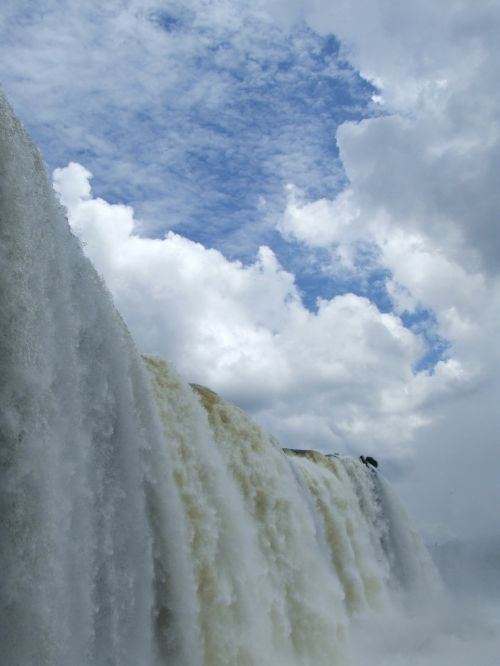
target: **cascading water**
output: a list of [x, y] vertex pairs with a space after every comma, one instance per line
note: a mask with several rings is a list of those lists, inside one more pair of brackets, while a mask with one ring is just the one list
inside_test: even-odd
[[204, 387], [189, 387], [163, 360], [140, 357], [104, 286], [69, 230], [64, 211], [54, 196], [41, 157], [4, 100], [0, 96], [0, 369], [1, 375], [0, 460], [0, 642], [3, 664], [10, 666], [329, 666], [349, 663], [349, 635], [358, 618], [383, 610], [406, 590], [437, 588], [436, 573], [421, 543], [385, 482], [355, 459], [283, 450], [241, 412]]
[[70, 231], [63, 210], [53, 194], [42, 159], [4, 101], [0, 97], [0, 298], [1, 454], [0, 639], [2, 662], [7, 666], [81, 666], [90, 664], [143, 665], [162, 663], [162, 653], [191, 666], [199, 655], [186, 652], [194, 643], [187, 639], [195, 630], [195, 585], [185, 558], [184, 517], [174, 488], [157, 412], [143, 364], [104, 287]]

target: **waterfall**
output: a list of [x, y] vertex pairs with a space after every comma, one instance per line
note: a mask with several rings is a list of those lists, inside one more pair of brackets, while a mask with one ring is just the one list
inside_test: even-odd
[[103, 284], [81, 250], [54, 195], [42, 159], [4, 100], [0, 100], [0, 243], [1, 289], [0, 293], [1, 459], [0, 641], [3, 662], [11, 666], [81, 666], [94, 663], [137, 666], [160, 663], [165, 652], [178, 663], [195, 664], [199, 656], [187, 653], [196, 624], [195, 587], [184, 549], [187, 545], [183, 512], [173, 483], [159, 419], [143, 364]]
[[439, 585], [435, 570], [420, 539], [386, 482], [359, 461], [348, 457], [283, 449], [237, 408], [204, 387], [187, 385], [167, 362], [139, 354], [106, 289], [69, 229], [64, 210], [54, 195], [41, 156], [4, 99], [0, 95], [0, 396], [2, 408], [0, 419], [0, 643], [5, 666], [331, 666], [349, 663], [350, 636], [358, 618], [381, 612], [387, 606]]

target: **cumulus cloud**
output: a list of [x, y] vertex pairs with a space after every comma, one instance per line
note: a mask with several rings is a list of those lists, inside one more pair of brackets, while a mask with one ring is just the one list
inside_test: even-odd
[[394, 4], [383, 0], [371, 4], [364, 1], [328, 3], [317, 0], [302, 8], [311, 24], [320, 32], [332, 31], [341, 38], [351, 59], [366, 77], [377, 84], [388, 115], [356, 123], [345, 123], [338, 134], [341, 157], [351, 184], [356, 191], [355, 203], [370, 217], [383, 210], [395, 226], [423, 233], [460, 263], [466, 262], [469, 268], [497, 272], [500, 264], [500, 235], [498, 231], [499, 191], [495, 185], [499, 175], [500, 127], [499, 120], [500, 94], [493, 82], [497, 77], [500, 48], [496, 35], [500, 24], [500, 11], [496, 5], [486, 0], [471, 4], [447, 0], [439, 4], [428, 2]]
[[305, 309], [292, 274], [283, 270], [270, 248], [262, 246], [252, 264], [227, 260], [221, 253], [169, 231], [162, 239], [139, 237], [132, 209], [91, 196], [89, 186], [90, 172], [76, 162], [54, 172], [54, 186], [68, 209], [71, 226], [84, 243], [86, 251], [107, 283], [140, 348], [144, 353], [158, 353], [173, 361], [187, 379], [211, 386], [253, 413], [270, 430], [288, 445], [357, 451], [375, 450], [397, 458], [411, 455], [410, 441], [414, 430], [430, 422], [425, 407], [429, 401], [439, 401], [469, 379], [457, 361], [441, 362], [434, 373], [415, 373], [413, 369], [425, 350], [421, 338], [404, 326], [397, 315], [380, 312], [373, 303], [352, 293], [318, 301], [316, 313]]
[[278, 230], [284, 235], [304, 243], [312, 247], [336, 246], [346, 251], [349, 246], [349, 241], [354, 241], [356, 237], [353, 228], [360, 212], [353, 203], [352, 191], [348, 188], [342, 192], [333, 200], [323, 199], [308, 201], [294, 185], [288, 184], [286, 188], [288, 196], [284, 213], [277, 225]]
[[498, 333], [496, 318], [490, 314], [498, 310], [498, 268], [500, 264], [499, 189], [494, 185], [499, 176], [500, 126], [499, 122], [500, 94], [492, 84], [497, 72], [500, 50], [495, 29], [500, 23], [500, 9], [487, 0], [470, 5], [449, 0], [438, 5], [429, 2], [392, 4], [383, 0], [369, 5], [364, 1], [327, 3], [317, 0], [306, 5], [297, 2], [295, 6], [319, 32], [334, 31], [343, 41], [344, 49], [366, 77], [376, 82], [387, 114], [379, 117], [342, 125], [337, 134], [341, 157], [350, 186], [336, 198], [300, 202], [291, 196], [278, 230], [310, 246], [337, 247], [347, 257], [358, 239], [368, 240], [378, 247], [380, 264], [393, 273], [388, 285], [397, 311], [431, 308], [437, 315], [442, 334], [464, 353], [466, 345], [482, 347]]

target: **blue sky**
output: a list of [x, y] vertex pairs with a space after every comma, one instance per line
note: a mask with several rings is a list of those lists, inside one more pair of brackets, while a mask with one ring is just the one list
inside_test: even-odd
[[[347, 179], [337, 152], [336, 129], [343, 121], [360, 120], [383, 112], [371, 99], [376, 91], [340, 53], [340, 44], [333, 35], [319, 35], [300, 20], [287, 32], [258, 17], [248, 17], [238, 30], [197, 21], [196, 12], [174, 4], [167, 9], [144, 9], [134, 15], [135, 24], [145, 24], [158, 40], [157, 50], [148, 54], [135, 39], [131, 62], [119, 61], [120, 75], [115, 78], [113, 69], [119, 59], [109, 53], [84, 82], [69, 82], [66, 91], [51, 79], [51, 71], [41, 72], [47, 83], [39, 99], [45, 113], [34, 112], [31, 104], [18, 108], [52, 171], [72, 160], [80, 162], [94, 174], [94, 193], [111, 202], [132, 204], [141, 220], [143, 234], [159, 236], [168, 228], [204, 245], [220, 249], [226, 256], [252, 262], [260, 244], [272, 246], [284, 268], [293, 271], [309, 308], [315, 308], [316, 299], [352, 290], [369, 295], [381, 307], [390, 307], [378, 270], [360, 280], [351, 275], [333, 278], [320, 268], [325, 262], [321, 252], [307, 252], [275, 231], [275, 223], [286, 204], [285, 184], [292, 182], [307, 199], [332, 198], [346, 186]], [[27, 43], [42, 17], [39, 9], [28, 5], [11, 15], [9, 36], [14, 48], [28, 25]], [[87, 68], [87, 54], [102, 45], [103, 35], [90, 35], [82, 57]], [[3, 80], [8, 94], [23, 86], [20, 72]], [[121, 103], [120, 86], [130, 87], [131, 106]], [[147, 95], [139, 76], [144, 69], [150, 91]], [[77, 34], [68, 36], [78, 42], [69, 46], [83, 48]], [[154, 59], [156, 67], [151, 75], [147, 71]], [[104, 85], [97, 80], [103, 73], [107, 80]], [[47, 122], [47, 115], [57, 117], [57, 122]], [[50, 43], [37, 46], [50, 52]], [[46, 55], [48, 67], [54, 56]]]
[[[237, 0], [185, 0], [181, 2], [125, 0], [104, 6], [96, 0], [15, 0], [0, 7], [0, 80], [2, 89], [41, 150], [75, 232], [107, 284], [141, 351], [162, 354], [189, 380], [207, 384], [243, 407], [285, 444], [379, 456], [430, 534], [463, 529], [457, 507], [444, 506], [435, 522], [432, 505], [421, 501], [420, 486], [425, 483], [434, 501], [439, 494], [440, 475], [449, 457], [464, 461], [454, 471], [454, 483], [463, 485], [471, 469], [475, 480], [458, 504], [480, 530], [488, 523], [482, 511], [498, 493], [478, 459], [497, 459], [498, 416], [493, 396], [499, 395], [500, 365], [495, 343], [500, 332], [500, 189], [500, 93], [498, 89], [500, 10], [487, 0], [468, 6], [458, 0], [391, 3], [387, 0], [303, 0], [244, 3]], [[480, 487], [483, 500], [472, 507], [467, 499]], [[479, 427], [472, 452], [470, 426]], [[436, 474], [429, 480], [429, 461], [436, 465]]]

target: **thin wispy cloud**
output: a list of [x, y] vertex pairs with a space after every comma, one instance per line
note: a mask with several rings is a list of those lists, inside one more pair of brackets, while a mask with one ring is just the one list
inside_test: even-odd
[[[372, 89], [339, 54], [339, 45], [333, 37], [321, 37], [301, 22], [285, 31], [258, 10], [230, 3], [210, 12], [202, 3], [154, 5], [127, 2], [109, 12], [93, 1], [82, 6], [68, 2], [33, 6], [21, 3], [6, 25], [10, 37], [2, 47], [4, 87], [29, 126], [51, 166], [60, 166], [69, 154], [95, 173], [98, 193], [113, 201], [124, 201], [135, 206], [146, 231], [158, 232], [174, 227], [189, 237], [225, 249], [234, 256], [251, 257], [259, 246], [258, 236], [272, 231], [272, 218], [281, 210], [286, 182], [292, 182], [312, 196], [333, 195], [342, 187], [345, 179], [338, 158], [335, 135], [338, 124], [348, 118], [360, 118], [368, 114]], [[37, 114], [31, 113], [33, 94], [37, 99]]]

